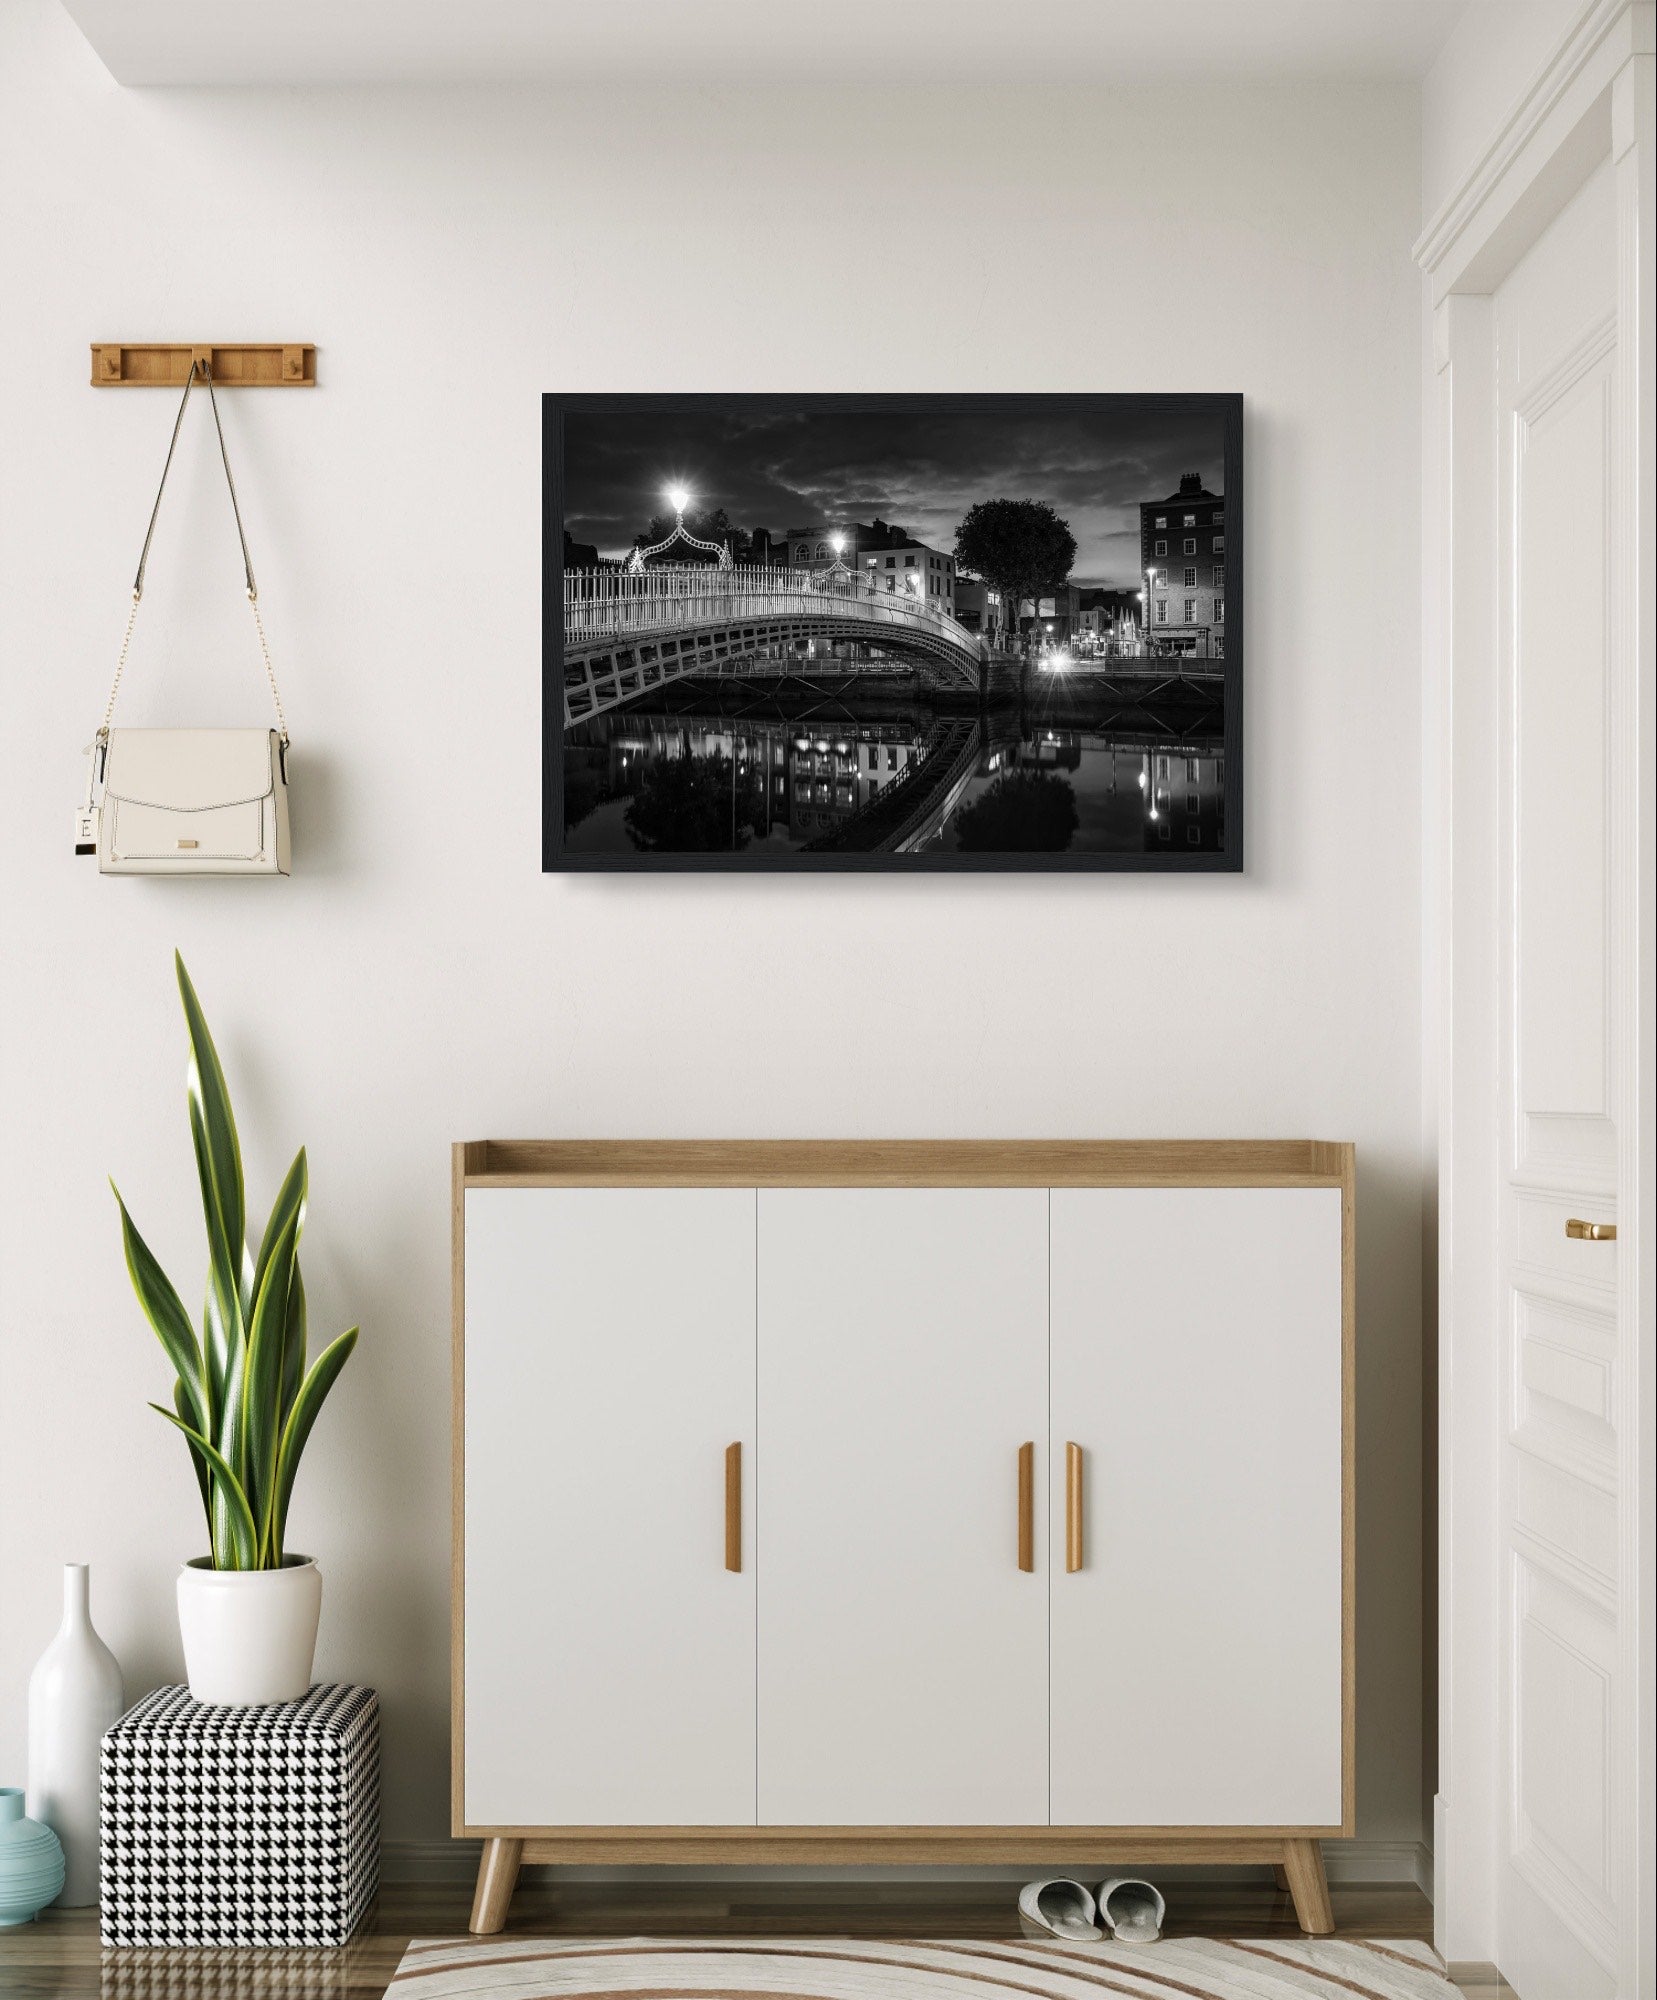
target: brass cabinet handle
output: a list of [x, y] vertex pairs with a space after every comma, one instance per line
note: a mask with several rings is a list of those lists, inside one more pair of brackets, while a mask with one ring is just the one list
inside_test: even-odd
[[1018, 1519], [1017, 1565], [1021, 1572], [1034, 1571], [1034, 1442], [1025, 1442], [1019, 1446], [1017, 1456], [1017, 1497]]
[[742, 1568], [742, 1444], [734, 1441], [727, 1447], [725, 1455], [725, 1478], [724, 1565], [727, 1571], [740, 1572]]
[[1571, 1218], [1566, 1221], [1565, 1232], [1568, 1238], [1594, 1242], [1615, 1241], [1617, 1236], [1617, 1225], [1582, 1220], [1578, 1218]]
[[1066, 1570], [1070, 1573], [1080, 1571], [1084, 1566], [1083, 1514], [1083, 1448], [1075, 1442], [1066, 1443]]

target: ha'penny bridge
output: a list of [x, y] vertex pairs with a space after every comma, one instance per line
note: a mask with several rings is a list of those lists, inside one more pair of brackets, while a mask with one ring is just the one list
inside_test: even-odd
[[925, 679], [966, 692], [977, 691], [987, 648], [946, 610], [912, 595], [873, 588], [839, 564], [827, 570], [709, 564], [665, 564], [646, 567], [565, 571], [563, 645], [565, 722], [585, 721], [674, 681], [691, 676], [718, 677], [837, 641], [861, 642], [882, 654], [911, 662]]
[[[837, 561], [823, 570], [724, 563], [662, 563], [565, 570], [563, 597], [564, 714], [566, 725], [588, 721], [681, 679], [735, 677], [765, 670], [799, 672], [803, 655], [814, 655], [834, 642], [855, 642], [867, 656], [818, 661], [818, 669], [843, 675], [892, 670], [893, 661], [907, 665], [929, 686], [964, 696], [1016, 681], [1022, 661], [994, 651], [940, 603], [868, 582]], [[1196, 687], [1219, 688], [1224, 662], [1157, 656], [1128, 656], [1068, 664], [1067, 680], [1106, 697], [1153, 701], [1160, 692]]]

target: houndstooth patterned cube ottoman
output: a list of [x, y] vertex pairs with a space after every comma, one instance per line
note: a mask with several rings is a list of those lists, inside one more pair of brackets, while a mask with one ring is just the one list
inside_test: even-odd
[[101, 1938], [105, 1946], [339, 1946], [353, 1936], [378, 1888], [378, 1697], [370, 1688], [319, 1684], [295, 1703], [248, 1707], [201, 1706], [184, 1687], [163, 1686], [144, 1698], [104, 1734], [101, 1761]]

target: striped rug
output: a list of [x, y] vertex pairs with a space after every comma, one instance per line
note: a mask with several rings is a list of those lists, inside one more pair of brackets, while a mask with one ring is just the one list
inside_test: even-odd
[[1135, 1996], [1135, 2000], [1430, 2000], [1456, 2000], [1432, 1948], [1413, 1941], [1270, 1939], [1166, 1939], [1151, 1945], [813, 1939], [623, 1939], [568, 1941], [517, 1937], [488, 1940], [417, 1940], [410, 1944], [388, 1990], [392, 2000], [537, 2000], [708, 2000], [708, 1996], [772, 2000], [1097, 2000], [1107, 1995]]

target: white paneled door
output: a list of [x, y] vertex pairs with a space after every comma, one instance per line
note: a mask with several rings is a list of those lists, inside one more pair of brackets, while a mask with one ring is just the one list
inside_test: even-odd
[[1056, 1188], [1051, 1195], [1051, 1821], [1061, 1825], [1338, 1826], [1342, 1820], [1342, 1195], [1334, 1188]]
[[1040, 1825], [1048, 1819], [1046, 1546], [1037, 1520], [1020, 1568], [1020, 1446], [1029, 1444], [1030, 1481], [1042, 1480], [1047, 1452], [1047, 1191], [1043, 1189], [813, 1189], [760, 1191], [759, 1740], [759, 1818], [764, 1825]]
[[[755, 1588], [752, 1501], [755, 1357], [755, 1190], [478, 1188], [466, 1192], [465, 1369], [465, 1820], [472, 1826], [755, 1823]], [[740, 1553], [727, 1547], [726, 1452], [744, 1446], [747, 1514]]]
[[1631, 1780], [1635, 1753], [1620, 1724], [1616, 1242], [1574, 1234], [1569, 1224], [1614, 1224], [1618, 1214], [1617, 1129], [1611, 1114], [1608, 669], [1618, 632], [1615, 541], [1634, 532], [1615, 518], [1633, 444], [1619, 400], [1616, 208], [1613, 165], [1604, 164], [1501, 285], [1493, 304], [1501, 449], [1502, 915], [1500, 1326], [1498, 1593], [1501, 1641], [1497, 1914], [1501, 1970], [1526, 2000], [1590, 2000], [1617, 1992], [1619, 1826], [1629, 1821], [1618, 1791]]

